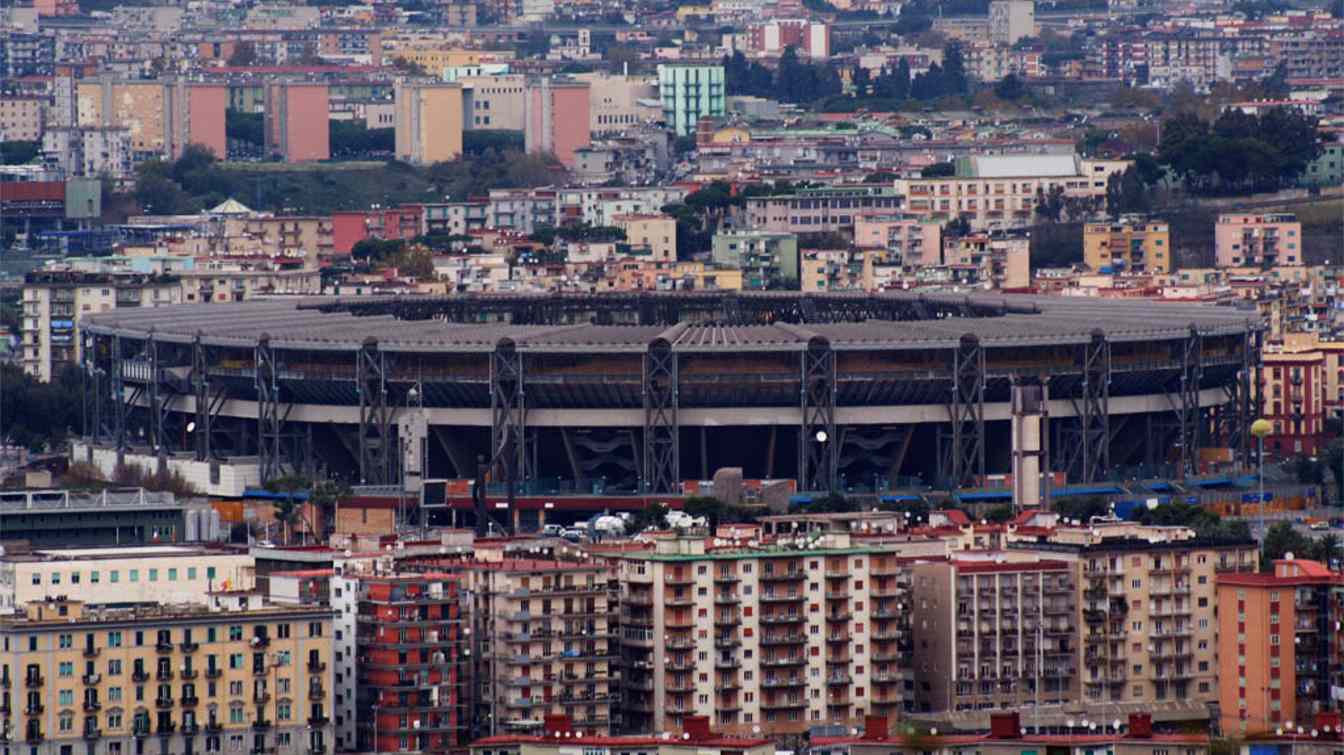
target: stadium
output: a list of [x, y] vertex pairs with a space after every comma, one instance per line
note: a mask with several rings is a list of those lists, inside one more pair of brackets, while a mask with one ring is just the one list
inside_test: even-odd
[[486, 475], [533, 492], [676, 494], [685, 480], [707, 479], [721, 467], [739, 467], [748, 479], [796, 479], [801, 492], [931, 485], [947, 489], [977, 485], [1012, 468], [1014, 397], [1033, 385], [1047, 416], [1043, 464], [1078, 482], [1196, 472], [1203, 448], [1228, 448], [1222, 458], [1248, 462], [1245, 428], [1256, 410], [1249, 388], [1259, 361], [1260, 326], [1254, 313], [1229, 307], [1067, 297], [701, 291], [685, 292], [270, 300], [115, 311], [88, 316], [82, 325], [88, 447], [212, 463], [211, 477], [230, 464], [254, 464], [261, 481], [291, 474], [331, 474], [361, 485], [399, 484], [404, 476], [457, 479]]

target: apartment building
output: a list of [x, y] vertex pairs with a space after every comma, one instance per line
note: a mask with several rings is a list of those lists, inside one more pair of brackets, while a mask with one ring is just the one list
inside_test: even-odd
[[1030, 238], [1024, 234], [997, 233], [973, 233], [962, 236], [944, 238], [944, 266], [966, 273], [958, 278], [967, 284], [997, 290], [1022, 290], [1031, 286], [1030, 263]]
[[1090, 704], [1130, 703], [1201, 710], [1218, 700], [1219, 657], [1216, 582], [1223, 574], [1254, 571], [1258, 554], [1254, 540], [1219, 542], [1199, 539], [1188, 533], [1156, 544], [1136, 532], [1107, 538], [1076, 548], [1075, 555], [1081, 564], [1083, 584], [1081, 594], [1083, 663], [1082, 700]]
[[1088, 223], [1084, 225], [1084, 263], [1094, 271], [1116, 273], [1128, 272], [1170, 274], [1173, 264], [1169, 225], [1163, 221], [1125, 215], [1112, 223]]
[[386, 575], [350, 572], [332, 577], [331, 603], [336, 612], [335, 662], [336, 666], [336, 746], [345, 750], [365, 752], [412, 751], [426, 753], [460, 751], [469, 740], [469, 718], [463, 691], [470, 655], [463, 652], [465, 639], [458, 576], [439, 573]]
[[877, 215], [855, 218], [854, 223], [854, 243], [856, 247], [886, 250], [890, 263], [911, 266], [935, 265], [941, 263], [942, 241], [942, 225], [925, 219], [903, 216]]
[[397, 80], [394, 87], [395, 115], [395, 144], [397, 159], [416, 165], [423, 165], [455, 159], [461, 155], [464, 120], [463, 91], [462, 84]]
[[504, 130], [523, 131], [526, 123], [525, 115], [527, 94], [527, 78], [521, 74], [502, 74], [498, 75], [479, 75], [465, 76], [457, 79], [463, 87], [464, 103], [464, 127], [477, 130]]
[[46, 117], [46, 99], [41, 97], [12, 95], [14, 96], [0, 96], [0, 141], [41, 141]]
[[704, 117], [716, 117], [724, 115], [726, 102], [725, 71], [723, 65], [671, 64], [661, 64], [657, 67], [659, 96], [663, 105], [663, 120], [679, 136], [693, 135], [696, 131], [699, 120]]
[[655, 552], [629, 554], [620, 563], [621, 616], [625, 725], [631, 731], [676, 731], [696, 717], [706, 717], [721, 730], [770, 736], [800, 733], [819, 723], [854, 725], [870, 713], [896, 715], [913, 709], [915, 691], [911, 675], [910, 596], [906, 545], [854, 545], [847, 534], [835, 534], [817, 549], [707, 548], [704, 539], [658, 540]]
[[1061, 704], [1077, 700], [1080, 680], [1076, 622], [1078, 569], [1065, 560], [1015, 556], [986, 552], [973, 555], [962, 553], [950, 562], [919, 564], [912, 566], [914, 623], [915, 675], [922, 710], [939, 712], [1013, 708], [1028, 705]]
[[27, 274], [23, 291], [23, 319], [21, 331], [20, 359], [25, 373], [43, 381], [49, 381], [65, 367], [79, 364], [81, 357], [81, 342], [78, 325], [83, 315], [131, 307], [154, 307], [182, 303], [180, 281], [173, 276], [92, 274], [72, 271], [39, 271]]
[[264, 88], [264, 121], [265, 153], [287, 162], [302, 162], [326, 160], [330, 158], [329, 105], [330, 94], [328, 84], [303, 81], [278, 81], [267, 83]]
[[591, 736], [608, 735], [619, 727], [619, 658], [613, 636], [614, 601], [610, 593], [611, 567], [562, 561], [506, 560], [468, 564], [463, 571], [471, 595], [472, 679], [476, 710], [470, 714], [481, 735], [537, 733], [540, 721], [547, 716], [567, 716], [576, 732]]
[[[251, 555], [230, 550], [174, 545], [148, 545], [86, 548], [43, 549], [26, 552], [13, 549], [0, 557], [0, 614], [21, 611], [25, 605], [41, 602], [51, 595], [62, 595], [88, 606], [120, 606], [167, 603], [177, 604], [204, 603], [211, 591], [226, 589], [251, 589], [254, 578], [254, 561]], [[128, 522], [126, 538], [138, 540], [148, 533], [135, 530], [155, 529], [156, 540], [159, 529]], [[164, 512], [161, 538], [167, 543], [174, 539], [170, 513]]]
[[872, 268], [865, 263], [866, 252], [846, 249], [833, 249], [829, 250], [806, 250], [802, 253], [800, 279], [800, 290], [805, 292], [822, 291], [856, 291], [865, 290], [866, 274]]
[[1221, 731], [1233, 736], [1264, 734], [1295, 723], [1311, 727], [1319, 713], [1337, 708], [1333, 693], [1340, 658], [1336, 626], [1344, 596], [1344, 578], [1319, 562], [1299, 559], [1275, 561], [1273, 574], [1240, 573], [1219, 575], [1217, 580], [1218, 652], [1224, 666], [1217, 682]]
[[31, 755], [68, 755], [73, 752], [142, 753], [147, 751], [189, 753], [245, 752], [284, 755], [323, 755], [331, 746], [331, 673], [328, 669], [332, 618], [329, 609], [267, 607], [225, 611], [167, 606], [130, 610], [93, 610], [76, 601], [56, 599], [29, 604], [24, 615], [0, 619], [0, 703], [13, 725], [9, 737]]
[[712, 244], [712, 259], [714, 263], [738, 269], [742, 272], [742, 287], [748, 289], [765, 289], [779, 282], [799, 281], [801, 276], [801, 261], [796, 234], [759, 231], [725, 231], [715, 234]]
[[1272, 267], [1279, 265], [1301, 265], [1305, 263], [1301, 247], [1302, 225], [1292, 213], [1242, 214], [1220, 214], [1215, 229], [1215, 254], [1217, 267], [1251, 266]]
[[1264, 390], [1262, 401], [1262, 416], [1272, 424], [1272, 431], [1263, 439], [1267, 458], [1278, 458], [1303, 454], [1315, 455], [1324, 442], [1323, 437], [1328, 385], [1326, 374], [1327, 360], [1323, 349], [1303, 348], [1300, 339], [1291, 339], [1267, 344], [1263, 352], [1261, 373]]
[[887, 186], [866, 185], [862, 186], [832, 186], [804, 189], [789, 195], [755, 196], [746, 199], [747, 226], [752, 229], [777, 233], [794, 233], [851, 230], [859, 218], [871, 216], [889, 216], [901, 206], [902, 199], [896, 191]]
[[676, 221], [670, 216], [659, 214], [627, 214], [614, 216], [611, 224], [625, 231], [626, 241], [633, 246], [646, 248], [653, 259], [659, 261], [674, 261], [677, 257], [677, 244]]
[[553, 154], [565, 167], [574, 167], [575, 151], [591, 144], [590, 116], [591, 88], [587, 82], [561, 77], [544, 77], [527, 84], [524, 105], [524, 127], [525, 147], [528, 152], [545, 152]]
[[973, 230], [1020, 227], [1032, 224], [1040, 201], [1057, 191], [1065, 197], [1088, 201], [1100, 206], [1104, 201], [1109, 177], [1124, 172], [1130, 161], [1092, 159], [1074, 155], [1043, 154], [1039, 155], [996, 155], [957, 158], [954, 176], [931, 178], [901, 178], [895, 182], [897, 192], [905, 198], [905, 211], [920, 217], [942, 219], [961, 217], [969, 222]]

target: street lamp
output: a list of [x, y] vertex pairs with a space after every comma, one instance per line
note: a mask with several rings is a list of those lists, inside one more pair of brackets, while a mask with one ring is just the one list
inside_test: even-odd
[[1262, 560], [1264, 556], [1265, 524], [1265, 509], [1263, 475], [1263, 463], [1264, 439], [1273, 429], [1272, 423], [1266, 419], [1260, 418], [1251, 423], [1250, 432], [1258, 441], [1258, 503], [1261, 554]]

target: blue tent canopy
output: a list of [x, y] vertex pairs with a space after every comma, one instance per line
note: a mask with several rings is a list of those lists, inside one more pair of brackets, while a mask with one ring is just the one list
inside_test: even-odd
[[245, 499], [260, 500], [289, 500], [306, 501], [309, 497], [309, 491], [305, 490], [299, 490], [291, 493], [285, 492], [274, 492], [266, 490], [262, 488], [252, 488], [250, 487], [245, 489], [242, 497]]
[[1062, 497], [1086, 495], [1118, 495], [1126, 492], [1123, 488], [1112, 484], [1100, 484], [1096, 485], [1085, 485], [1067, 486], [1054, 489], [1050, 492], [1052, 497]]
[[958, 493], [954, 496], [957, 500], [970, 502], [985, 501], [1009, 501], [1013, 498], [1011, 491], [1005, 490], [987, 491]]
[[922, 500], [921, 496], [910, 494], [890, 494], [881, 496], [880, 502], [885, 503], [917, 502]]

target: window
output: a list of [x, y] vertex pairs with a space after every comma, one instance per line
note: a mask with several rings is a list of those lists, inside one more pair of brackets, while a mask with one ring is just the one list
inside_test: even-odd
[[197, 567], [187, 567], [187, 580], [197, 580]]
[[90, 583], [96, 584], [100, 582], [100, 572], [96, 570], [90, 572]]
[[111, 583], [119, 583], [119, 570], [111, 570], [109, 575]]
[[169, 568], [167, 571], [168, 581], [177, 581], [178, 575], [178, 570], [175, 568]]
[[130, 569], [128, 578], [130, 582], [139, 582], [139, 569]]
[[67, 661], [60, 663], [58, 667], [59, 671], [59, 676], [65, 677], [69, 677], [73, 676], [73, 662]]
[[72, 706], [74, 703], [74, 694], [73, 690], [66, 689], [59, 691], [58, 699], [61, 706]]
[[158, 568], [149, 568], [148, 571], [148, 581], [153, 582], [158, 582]]

